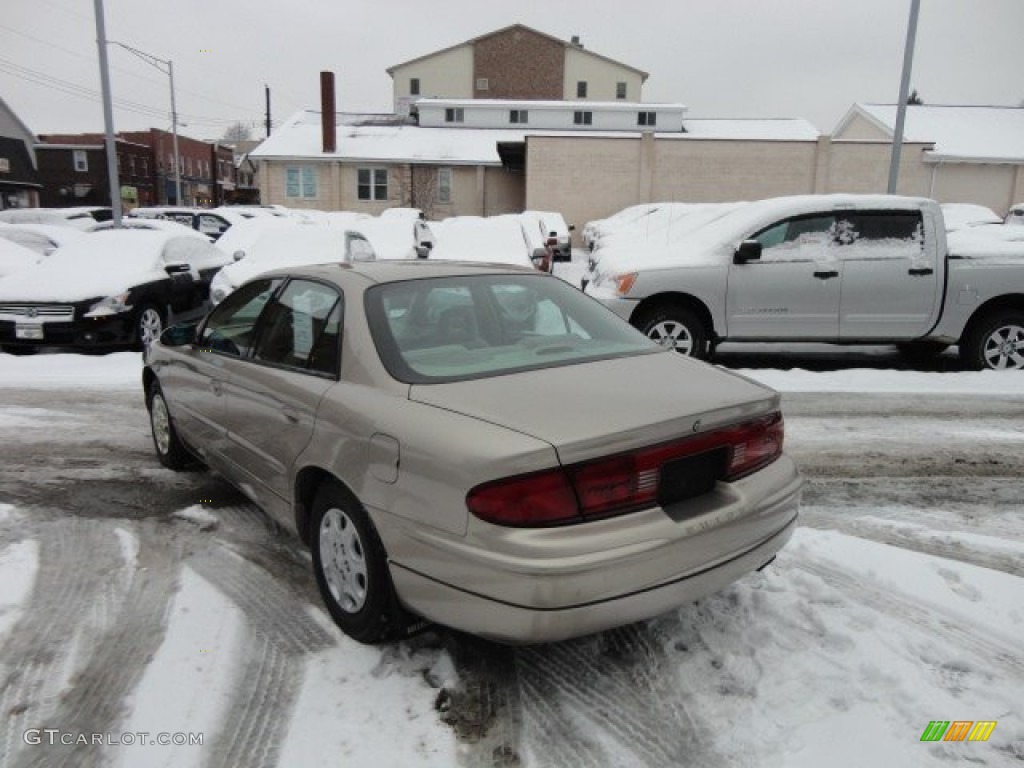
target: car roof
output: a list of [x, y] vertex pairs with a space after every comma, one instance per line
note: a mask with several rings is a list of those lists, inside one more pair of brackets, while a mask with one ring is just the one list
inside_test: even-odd
[[384, 283], [418, 279], [472, 275], [503, 274], [542, 275], [536, 269], [506, 264], [491, 264], [437, 260], [386, 260], [306, 266], [271, 270], [264, 274], [301, 275], [335, 281], [344, 280], [346, 274], [357, 274], [372, 283]]

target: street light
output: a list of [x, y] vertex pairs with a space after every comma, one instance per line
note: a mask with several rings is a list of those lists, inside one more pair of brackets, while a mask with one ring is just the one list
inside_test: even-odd
[[168, 76], [170, 81], [170, 91], [175, 178], [176, 202], [179, 206], [183, 205], [181, 190], [181, 168], [178, 138], [178, 127], [175, 96], [173, 69], [173, 62], [169, 60], [164, 60], [118, 41], [109, 41], [109, 43], [123, 48], [132, 53]]

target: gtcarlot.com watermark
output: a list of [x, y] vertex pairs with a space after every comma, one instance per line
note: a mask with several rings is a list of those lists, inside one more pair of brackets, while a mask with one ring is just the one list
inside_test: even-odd
[[26, 730], [23, 734], [24, 743], [28, 745], [103, 746], [158, 745], [190, 746], [203, 745], [204, 733], [163, 732], [155, 733], [148, 732], [100, 733], [90, 733], [66, 731], [50, 728], [35, 728]]

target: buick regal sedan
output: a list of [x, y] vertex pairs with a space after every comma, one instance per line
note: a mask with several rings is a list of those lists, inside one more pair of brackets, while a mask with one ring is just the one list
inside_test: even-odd
[[314, 576], [330, 614], [345, 633], [362, 642], [380, 641], [427, 620], [502, 642], [535, 643], [578, 636], [654, 616], [724, 587], [771, 561], [790, 536], [796, 521], [801, 478], [784, 451], [779, 394], [751, 381], [663, 349], [596, 302], [555, 277], [509, 266], [407, 260], [312, 266], [272, 271], [243, 284], [196, 326], [173, 326], [146, 352], [143, 381], [157, 457], [176, 470], [197, 459], [219, 472], [311, 547]]

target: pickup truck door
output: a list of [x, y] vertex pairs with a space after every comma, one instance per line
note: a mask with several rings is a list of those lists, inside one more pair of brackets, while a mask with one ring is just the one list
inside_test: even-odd
[[941, 297], [936, 239], [925, 235], [926, 230], [920, 211], [856, 211], [840, 214], [840, 227], [843, 233], [843, 244], [838, 250], [843, 264], [842, 295], [840, 306], [840, 338], [845, 340], [872, 339], [912, 339], [927, 333], [934, 324]]
[[842, 264], [836, 256], [835, 217], [830, 213], [794, 217], [777, 222], [749, 237], [762, 245], [762, 258], [744, 263], [732, 263], [729, 269], [726, 304], [727, 312], [727, 337], [731, 339], [797, 339], [834, 340], [838, 338], [838, 326]]

